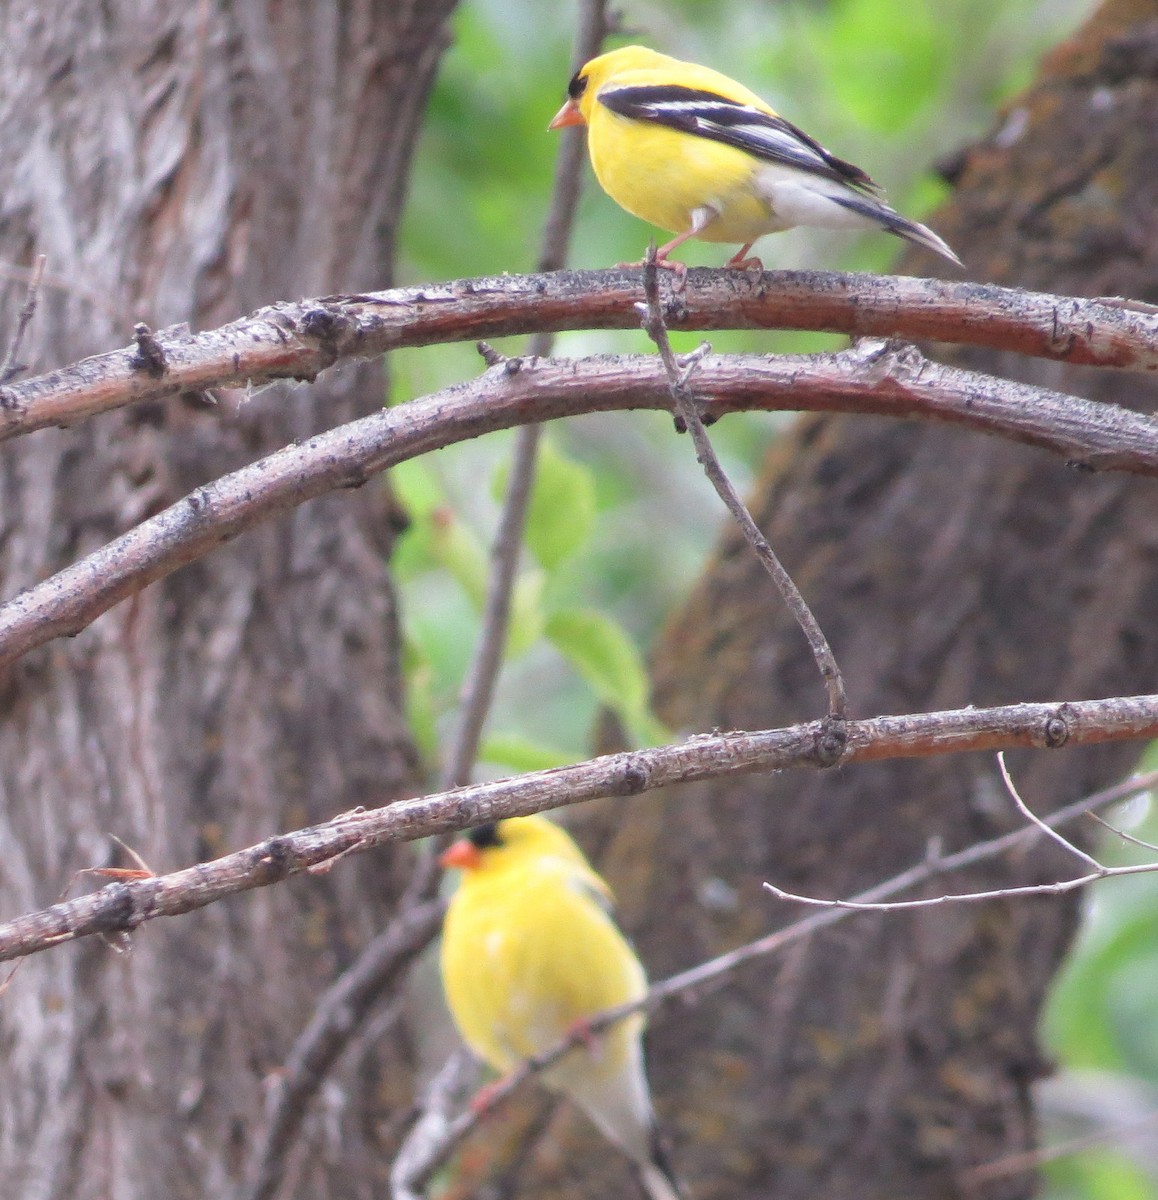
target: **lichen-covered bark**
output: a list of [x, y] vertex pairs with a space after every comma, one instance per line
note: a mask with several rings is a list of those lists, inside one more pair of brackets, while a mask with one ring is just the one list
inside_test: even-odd
[[[23, 264], [46, 252], [49, 275], [22, 359], [38, 370], [129, 341], [133, 323], [211, 325], [283, 297], [387, 285], [410, 152], [454, 0], [199, 3], [45, 0], [0, 12], [0, 261]], [[0, 682], [0, 911], [11, 915], [52, 902], [79, 868], [130, 864], [108, 837], [114, 833], [158, 870], [170, 869], [288, 828], [411, 791], [416, 759], [402, 718], [395, 608], [384, 562], [395, 518], [386, 492], [378, 485], [309, 505], [119, 606], [74, 640], [28, 656]], [[277, 1067], [324, 986], [389, 915], [405, 857], [372, 858], [140, 932], [127, 955], [101, 944], [74, 945], [25, 963], [0, 1003], [0, 1176], [5, 1194], [57, 1200], [231, 1195], [261, 1111], [263, 1077]], [[348, 368], [317, 387], [279, 388], [262, 395], [193, 396], [19, 439], [0, 454], [0, 589], [9, 596], [203, 482], [280, 445], [381, 405], [381, 368]], [[285, 1196], [367, 1196], [383, 1185], [395, 1117], [410, 1102], [411, 1082], [400, 1035], [351, 1052], [297, 1150]], [[0, 288], [4, 338], [24, 294], [17, 280]]]
[[[973, 1188], [968, 1169], [1034, 1145], [1030, 1084], [1046, 1069], [1034, 1033], [1043, 995], [1074, 930], [1074, 900], [1040, 899], [855, 918], [686, 1007], [671, 1005], [652, 1022], [651, 1075], [678, 1167], [695, 1197], [854, 1200], [1030, 1196], [1035, 1182], [1026, 1172]], [[867, 418], [807, 418], [772, 452], [754, 502], [757, 518], [813, 606], [844, 670], [854, 715], [1151, 690], [1158, 667], [1156, 493], [1153, 481], [1081, 473], [1046, 454], [948, 429]], [[808, 894], [846, 896], [921, 859], [932, 836], [952, 850], [1020, 824], [988, 755], [943, 762], [901, 762], [828, 773], [734, 780], [618, 805], [590, 821], [593, 844], [617, 824], [602, 860], [652, 975], [662, 976], [795, 918], [760, 890], [762, 879]], [[932, 222], [962, 256], [972, 277], [1064, 293], [1158, 298], [1158, 8], [1154, 0], [1114, 0], [1045, 63], [1039, 81], [1009, 109], [995, 134], [963, 156], [954, 200]], [[750, 552], [729, 529], [694, 596], [668, 629], [655, 655], [659, 713], [682, 731], [772, 726], [823, 714], [823, 689], [803, 641]], [[610, 1195], [629, 1187], [622, 1165], [573, 1114], [559, 1114], [535, 1157], [510, 1158], [501, 1194]], [[1010, 757], [1025, 798], [1049, 810], [1123, 774], [1140, 751], [1130, 745]], [[1158, 408], [1155, 381], [970, 352], [968, 364], [1136, 408]], [[937, 885], [955, 892], [1065, 877], [1075, 864], [1048, 846]], [[941, 269], [929, 256], [905, 260], [915, 274]]]

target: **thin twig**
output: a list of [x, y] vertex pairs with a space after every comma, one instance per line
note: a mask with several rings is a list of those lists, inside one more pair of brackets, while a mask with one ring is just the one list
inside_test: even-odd
[[960, 1181], [968, 1188], [1029, 1171], [1098, 1146], [1123, 1142], [1144, 1132], [1149, 1132], [1158, 1122], [1158, 1112], [1152, 1112], [1136, 1120], [1104, 1128], [1051, 1145], [1024, 1152], [1009, 1155], [967, 1170]]
[[[1091, 867], [1087, 874], [1064, 881], [939, 896], [905, 901], [871, 902], [825, 899], [792, 893], [766, 882], [763, 888], [779, 899], [820, 908], [879, 912], [936, 907], [953, 903], [969, 903], [1008, 898], [1065, 894], [1104, 879], [1158, 872], [1158, 862], [1117, 867], [1104, 866], [1059, 833], [1055, 826], [1069, 820], [1072, 815], [1087, 814], [1105, 824], [1096, 814], [1088, 812], [1089, 801], [1081, 801], [1044, 821], [1033, 813], [1019, 795], [1007, 768], [1002, 750], [997, 756], [1002, 777], [1018, 811], [1034, 828]], [[1158, 772], [1151, 772], [1129, 782], [1129, 793], [1133, 794], [1158, 782]]]
[[44, 273], [47, 255], [39, 254], [33, 266], [27, 284], [25, 301], [19, 313], [15, 329], [4, 358], [0, 365], [0, 385], [7, 383], [27, 368], [17, 362], [20, 346], [28, 326], [36, 310], [39, 290]]
[[[534, 482], [542, 425], [532, 424], [518, 429], [503, 505], [491, 553], [491, 564], [478, 639], [459, 696], [458, 715], [440, 782], [444, 789], [468, 783], [475, 763], [483, 729], [491, 707], [507, 640], [513, 591], [517, 577], [527, 513]], [[536, 335], [534, 342], [550, 343], [551, 335]]]
[[397, 982], [440, 929], [444, 905], [438, 900], [402, 911], [385, 930], [370, 942], [353, 966], [342, 973], [321, 996], [310, 1019], [292, 1047], [267, 1096], [264, 1121], [253, 1142], [244, 1189], [240, 1194], [243, 1200], [270, 1200], [281, 1184], [288, 1155], [315, 1094], [381, 994]]
[[644, 271], [645, 306], [641, 306], [644, 329], [656, 345], [667, 373], [671, 395], [678, 414], [692, 438], [698, 459], [711, 483], [739, 526], [746, 540], [765, 568], [803, 632], [822, 677], [828, 695], [828, 717], [833, 726], [826, 734], [834, 760], [839, 758], [844, 739], [836, 724], [844, 722], [848, 710], [844, 682], [826, 637], [799, 590], [765, 538], [722, 466], [712, 446], [688, 382], [698, 363], [710, 348], [706, 343], [681, 366], [672, 351], [659, 295], [659, 271], [654, 243], [649, 248]]
[[[459, 696], [458, 714], [440, 779], [443, 791], [469, 782], [476, 761], [483, 730], [490, 711], [508, 637], [512, 602], [537, 466], [542, 426], [536, 423], [522, 426], [517, 434], [501, 513], [491, 553], [491, 562], [478, 639]], [[579, 129], [564, 130], [556, 157], [550, 203], [537, 266], [539, 272], [559, 271], [565, 264], [581, 191], [584, 140]], [[441, 1129], [444, 1092], [436, 1089], [400, 1149], [391, 1170], [392, 1191], [399, 1200], [409, 1195], [405, 1182], [414, 1172], [412, 1163], [423, 1161], [425, 1144]], [[572, 55], [571, 73], [598, 53], [609, 30], [606, 0], [583, 0]], [[437, 885], [433, 843], [424, 843], [409, 891], [428, 892]], [[550, 355], [554, 341], [554, 332], [544, 330], [534, 333], [527, 351], [533, 359]]]
[[[641, 999], [601, 1012], [547, 1052], [526, 1061], [488, 1091], [486, 1108], [466, 1110], [446, 1126], [442, 1143], [429, 1143], [423, 1173], [408, 1177], [411, 1189], [420, 1189], [433, 1172], [443, 1165], [480, 1119], [512, 1095], [523, 1083], [550, 1067], [591, 1034], [598, 1033], [635, 1012], [654, 1009], [667, 1000], [679, 996], [694, 1003], [707, 994], [706, 985], [717, 986], [743, 965], [774, 953], [885, 898], [932, 879], [994, 857], [1041, 836], [1042, 830], [1034, 824], [953, 854], [924, 861], [861, 893], [855, 901], [815, 914], [653, 985]], [[1095, 807], [1101, 807], [1153, 786], [1158, 780], [1158, 770], [1096, 793], [1054, 813], [1046, 823], [1047, 827], [1071, 822]]]
[[422, 1099], [414, 1124], [395, 1157], [390, 1172], [391, 1192], [394, 1200], [420, 1200], [423, 1186], [440, 1164], [442, 1149], [455, 1124], [452, 1113], [462, 1111], [465, 1098], [473, 1088], [478, 1078], [480, 1064], [464, 1047], [453, 1052], [433, 1078]]
[[1027, 821], [1038, 826], [1043, 832], [1065, 850], [1096, 871], [1104, 870], [1103, 866], [1092, 856], [1079, 848], [1051, 827], [1034, 813], [1023, 800], [1016, 787], [1006, 764], [1004, 751], [999, 751], [996, 756], [1001, 776], [1007, 790], [1019, 812]]
[[[440, 779], [443, 790], [469, 782], [485, 722], [489, 713], [507, 639], [511, 605], [537, 464], [541, 425], [524, 425], [517, 435], [502, 510], [491, 554], [491, 566], [477, 644], [460, 693], [458, 717]], [[564, 267], [581, 189], [584, 142], [581, 129], [564, 129], [556, 158], [551, 198], [537, 268], [540, 272], [557, 271]], [[606, 0], [586, 0], [581, 7], [570, 74], [599, 52], [608, 31]], [[549, 356], [555, 339], [550, 330], [534, 333], [527, 351], [532, 358]]]
[[1128, 843], [1151, 852], [1158, 853], [1158, 844], [1148, 842], [1127, 833], [1112, 825], [1095, 813], [1089, 813], [1088, 816], [1116, 837]]

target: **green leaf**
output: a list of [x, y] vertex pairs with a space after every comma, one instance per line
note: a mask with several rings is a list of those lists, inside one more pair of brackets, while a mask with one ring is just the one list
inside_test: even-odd
[[1092, 1149], [1066, 1158], [1048, 1167], [1047, 1172], [1051, 1182], [1063, 1195], [1081, 1196], [1086, 1200], [1153, 1200], [1154, 1194], [1152, 1186], [1145, 1173], [1118, 1152], [1102, 1149]]
[[[1099, 946], [1079, 945], [1055, 981], [1045, 1014], [1044, 1027], [1047, 1042], [1070, 1067], [1137, 1071], [1146, 1057], [1152, 1057], [1158, 1048], [1127, 1034], [1152, 1029], [1153, 1023], [1139, 1022], [1131, 1008], [1152, 995], [1158, 978], [1158, 956], [1154, 953], [1158, 937], [1158, 918], [1150, 898], [1133, 917], [1121, 917], [1109, 937]], [[1130, 984], [1145, 984], [1144, 990]]]
[[510, 620], [505, 651], [506, 657], [515, 658], [525, 653], [543, 637], [546, 620], [543, 609], [542, 599], [546, 580], [545, 573], [539, 570], [530, 570], [522, 573], [516, 582], [512, 593]]
[[[564, 455], [549, 438], [541, 439], [535, 478], [528, 512], [525, 539], [528, 548], [542, 567], [550, 571], [577, 551], [591, 537], [596, 515], [596, 486], [593, 472], [585, 465]], [[496, 474], [493, 487], [497, 499], [506, 492], [509, 471], [505, 465]]]
[[648, 678], [642, 657], [622, 626], [604, 614], [590, 609], [564, 609], [551, 613], [547, 618], [545, 631], [548, 638], [589, 685], [602, 702], [618, 714], [636, 741], [648, 744], [665, 740], [666, 732], [650, 711]]
[[458, 519], [449, 508], [438, 508], [431, 515], [431, 548], [437, 562], [445, 568], [461, 586], [475, 608], [481, 611], [485, 601], [489, 563], [488, 553], [480, 539]]
[[485, 740], [480, 751], [480, 760], [516, 773], [544, 770], [567, 765], [574, 760], [571, 756], [556, 748], [535, 741], [517, 733], [507, 733], [490, 736]]

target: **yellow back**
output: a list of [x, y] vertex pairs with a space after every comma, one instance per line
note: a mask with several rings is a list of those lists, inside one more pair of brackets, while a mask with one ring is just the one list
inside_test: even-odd
[[775, 113], [762, 98], [734, 80], [710, 68], [676, 59], [642, 46], [632, 45], [609, 52], [591, 60], [580, 70], [579, 75], [587, 80], [587, 86], [579, 100], [580, 109], [586, 121], [590, 123], [597, 93], [606, 84], [617, 86], [678, 85], [708, 91], [734, 101], [751, 105], [769, 114]]

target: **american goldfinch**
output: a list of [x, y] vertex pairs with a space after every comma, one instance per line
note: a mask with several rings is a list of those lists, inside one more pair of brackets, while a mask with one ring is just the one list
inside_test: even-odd
[[[441, 856], [442, 866], [462, 868], [462, 882], [450, 901], [442, 937], [441, 966], [444, 988], [453, 1018], [469, 1047], [497, 1071], [508, 1074], [522, 1061], [552, 1048], [600, 1010], [639, 998], [647, 991], [643, 967], [610, 916], [611, 891], [564, 829], [542, 817], [530, 816], [483, 825], [455, 843]], [[621, 1147], [632, 1160], [651, 1200], [678, 1200], [678, 1191], [659, 1144], [642, 1057], [643, 1015], [632, 1014], [574, 1048], [544, 1073], [544, 1082], [578, 1104], [609, 1139]]]
[[928, 248], [959, 265], [961, 261], [935, 232], [897, 213], [880, 198], [878, 187], [863, 170], [837, 157], [779, 115], [757, 95], [721, 73], [638, 46], [626, 46], [588, 61], [570, 81], [567, 99], [548, 128], [587, 124], [589, 156], [601, 187], [630, 214], [677, 235], [656, 252], [660, 262], [689, 238], [743, 245], [726, 265], [740, 268], [761, 263], [746, 256], [757, 238], [800, 225], [849, 230], [877, 228]]

